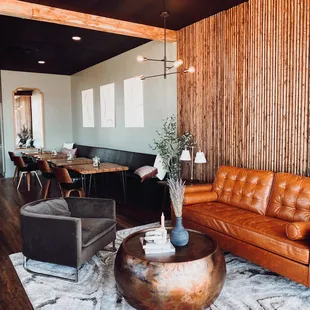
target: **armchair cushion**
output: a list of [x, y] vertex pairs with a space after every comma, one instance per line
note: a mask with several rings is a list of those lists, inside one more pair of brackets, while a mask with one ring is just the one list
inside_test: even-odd
[[62, 198], [57, 198], [59, 199], [54, 199], [43, 201], [35, 205], [29, 205], [25, 207], [25, 210], [32, 213], [42, 214], [60, 216], [66, 216], [70, 217], [71, 216], [71, 212], [69, 210], [67, 202]]
[[103, 218], [82, 218], [82, 247], [86, 247], [90, 245], [103, 236], [107, 234], [110, 230], [114, 229], [116, 225], [116, 221], [111, 219]]
[[86, 197], [80, 198], [74, 197], [66, 198], [70, 211], [73, 217], [84, 218], [105, 218], [112, 219], [116, 221], [116, 205], [114, 200], [101, 198], [90, 198]]
[[310, 238], [310, 222], [293, 222], [286, 225], [286, 233], [287, 237], [291, 240], [304, 240]]

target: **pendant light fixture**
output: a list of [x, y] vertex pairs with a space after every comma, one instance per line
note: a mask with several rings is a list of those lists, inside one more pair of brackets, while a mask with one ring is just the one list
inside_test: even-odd
[[167, 57], [167, 51], [166, 30], [166, 21], [169, 16], [169, 14], [166, 9], [166, 3], [164, 3], [165, 9], [160, 15], [163, 19], [164, 23], [164, 55], [162, 59], [146, 58], [148, 57], [140, 56], [142, 55], [137, 56], [137, 62], [142, 63], [147, 61], [156, 62], [162, 62], [163, 64], [164, 69], [163, 73], [149, 76], [146, 76], [142, 75], [138, 77], [142, 80], [148, 79], [150, 78], [159, 77], [163, 76], [165, 80], [167, 76], [170, 75], [181, 73], [194, 73], [196, 69], [192, 66], [191, 66], [186, 69], [182, 69], [184, 70], [170, 72], [173, 68], [176, 69], [183, 65], [183, 60], [180, 59], [176, 60], [168, 60]]

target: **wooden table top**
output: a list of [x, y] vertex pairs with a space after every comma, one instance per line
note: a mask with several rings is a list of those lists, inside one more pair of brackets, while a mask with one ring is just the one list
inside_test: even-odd
[[52, 165], [60, 167], [62, 166], [73, 165], [79, 165], [88, 164], [92, 164], [92, 159], [87, 158], [83, 157], [77, 157], [72, 160], [68, 160], [65, 158], [53, 158], [47, 160], [52, 164]]
[[28, 152], [22, 151], [21, 153], [26, 156], [32, 156], [37, 157], [38, 155], [49, 154], [51, 155], [52, 152], [50, 151], [44, 151], [41, 153], [40, 153], [36, 151], [26, 151]]
[[55, 159], [65, 159], [67, 158], [67, 154], [61, 153], [57, 153], [57, 155], [53, 155], [50, 153], [38, 153], [38, 154], [33, 156], [37, 157], [35, 158], [48, 160]]
[[[169, 254], [151, 254], [145, 255], [140, 242], [140, 237], [144, 237], [145, 233], [146, 232], [154, 229], [145, 229], [147, 230], [142, 230], [130, 235], [123, 241], [122, 246], [127, 253], [135, 257], [143, 260], [155, 262], [170, 263], [179, 263], [193, 261], [206, 257], [210, 255], [216, 251], [217, 247], [217, 242], [211, 238], [204, 234], [194, 230], [188, 229], [187, 230], [189, 234], [189, 242], [186, 246], [180, 247], [176, 247], [176, 252]], [[171, 233], [172, 228], [166, 227], [168, 233]]]
[[69, 165], [65, 166], [66, 168], [79, 173], [82, 174], [92, 174], [103, 173], [121, 171], [125, 171], [129, 169], [127, 166], [117, 165], [119, 164], [110, 163], [104, 162], [106, 163], [101, 163], [99, 167], [95, 167], [91, 164]]

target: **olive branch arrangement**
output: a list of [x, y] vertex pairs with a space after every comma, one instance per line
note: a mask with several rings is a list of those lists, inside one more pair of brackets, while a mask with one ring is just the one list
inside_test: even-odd
[[152, 149], [157, 151], [160, 156], [161, 156], [164, 167], [168, 172], [168, 178], [176, 180], [180, 178], [180, 157], [183, 150], [192, 146], [196, 144], [194, 140], [193, 136], [189, 131], [180, 136], [177, 135], [177, 124], [176, 117], [173, 115], [163, 121], [163, 125], [161, 131], [157, 131], [158, 137], [157, 139], [154, 139], [154, 146], [151, 146]]
[[154, 147], [151, 146], [152, 149], [157, 151], [161, 157], [164, 168], [168, 171], [168, 178], [167, 182], [169, 189], [171, 199], [175, 214], [178, 218], [182, 216], [183, 199], [184, 199], [185, 182], [180, 179], [180, 159], [182, 151], [183, 150], [190, 147], [195, 145], [196, 143], [194, 140], [193, 136], [189, 131], [180, 136], [177, 135], [177, 123], [175, 115], [169, 117], [163, 121], [163, 126], [161, 131], [157, 131], [158, 139], [154, 139]]

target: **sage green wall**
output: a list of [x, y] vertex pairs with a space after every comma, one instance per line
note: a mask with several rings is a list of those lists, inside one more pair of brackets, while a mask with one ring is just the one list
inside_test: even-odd
[[8, 151], [14, 151], [15, 147], [13, 113], [12, 93], [17, 87], [36, 88], [40, 89], [44, 96], [44, 119], [45, 141], [45, 148], [50, 149], [56, 148], [60, 149], [63, 143], [72, 141], [71, 93], [70, 76], [22, 72], [1, 70], [3, 106], [4, 128], [4, 142], [5, 176], [10, 178], [13, 174], [14, 168], [8, 156]]
[[[156, 135], [156, 130], [160, 129], [162, 124], [162, 120], [171, 115], [177, 113], [177, 94], [176, 75], [169, 76], [166, 80], [162, 77], [154, 78], [143, 81], [144, 85], [144, 128], [125, 128], [124, 111], [124, 97], [123, 84], [124, 80], [130, 78], [141, 75], [150, 75], [163, 73], [163, 63], [152, 63], [148, 62], [140, 64], [136, 62], [137, 55], [141, 55], [151, 58], [163, 58], [163, 42], [151, 42], [146, 44], [89, 68], [71, 76], [72, 112], [73, 139], [75, 143], [87, 145], [98, 146], [148, 153], [154, 153], [149, 146]], [[101, 128], [100, 107], [100, 86], [110, 83], [115, 83], [115, 104], [116, 128]], [[94, 89], [95, 128], [83, 128], [82, 123], [82, 114], [81, 91], [90, 88]], [[176, 60], [176, 43], [167, 45], [168, 59]]]

